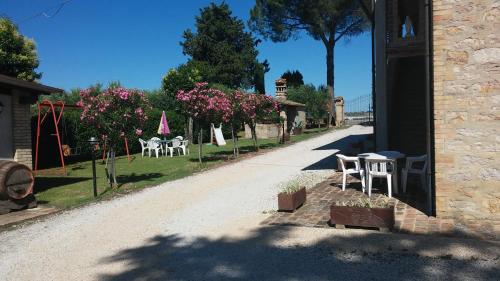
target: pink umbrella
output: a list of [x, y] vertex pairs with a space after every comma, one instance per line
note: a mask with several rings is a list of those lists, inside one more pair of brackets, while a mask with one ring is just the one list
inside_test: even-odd
[[170, 134], [170, 132], [166, 116], [165, 112], [163, 110], [162, 115], [159, 127], [157, 133], [165, 136], [169, 134]]

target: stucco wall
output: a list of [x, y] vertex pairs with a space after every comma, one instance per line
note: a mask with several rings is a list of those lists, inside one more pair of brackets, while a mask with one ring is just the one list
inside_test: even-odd
[[500, 2], [493, 0], [434, 0], [433, 6], [434, 98], [435, 154], [436, 206], [437, 216], [443, 218], [453, 218], [456, 224], [464, 225], [466, 230], [477, 233], [500, 234], [500, 34]]

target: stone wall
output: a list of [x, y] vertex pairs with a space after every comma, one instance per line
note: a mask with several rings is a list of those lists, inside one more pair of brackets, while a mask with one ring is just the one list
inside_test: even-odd
[[454, 219], [455, 223], [464, 226], [464, 231], [485, 236], [500, 236], [500, 31], [500, 2], [495, 0], [434, 0], [433, 4], [434, 102], [435, 152], [436, 208], [438, 217]]
[[20, 98], [23, 94], [21, 91], [13, 90], [12, 104], [13, 108], [12, 114], [13, 126], [13, 135], [14, 157], [14, 161], [16, 161], [26, 165], [32, 169], [32, 157], [31, 134], [31, 123], [30, 104], [20, 104]]
[[[258, 139], [262, 139], [277, 138], [280, 134], [280, 126], [276, 124], [262, 124], [258, 123], [256, 126], [256, 134]], [[250, 128], [246, 123], [245, 125], [245, 138], [250, 138], [252, 137]]]

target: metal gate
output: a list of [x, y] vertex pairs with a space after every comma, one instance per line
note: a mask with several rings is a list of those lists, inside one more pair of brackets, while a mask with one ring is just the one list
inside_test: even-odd
[[373, 112], [372, 95], [363, 95], [345, 102], [344, 109], [344, 120], [346, 125], [365, 124], [371, 124], [373, 120]]

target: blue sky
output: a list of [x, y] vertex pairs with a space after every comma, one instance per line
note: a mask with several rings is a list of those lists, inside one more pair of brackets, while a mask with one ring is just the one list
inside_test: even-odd
[[[145, 89], [155, 89], [160, 87], [161, 79], [169, 69], [187, 61], [179, 44], [182, 39], [182, 33], [185, 29], [194, 27], [194, 17], [199, 14], [199, 9], [217, 1], [203, 0], [169, 1], [156, 0], [142, 1], [120, 0], [71, 0], [53, 17], [47, 19], [44, 15], [29, 18], [43, 11], [50, 17], [57, 11], [58, 4], [65, 0], [0, 0], [0, 14], [8, 16], [17, 23], [22, 33], [36, 41], [40, 62], [39, 71], [43, 72], [42, 83], [64, 89], [83, 88], [97, 82], [120, 81], [125, 87]], [[323, 44], [304, 34], [297, 40], [291, 40], [285, 43], [274, 43], [266, 40], [258, 46], [260, 60], [268, 59], [271, 69], [266, 75], [266, 91], [270, 94], [274, 94], [274, 82], [284, 71], [297, 69], [304, 75], [304, 81], [315, 85], [326, 84], [326, 52]], [[371, 59], [369, 33], [347, 42], [338, 44], [335, 51], [335, 90], [337, 96], [343, 96], [348, 100], [358, 96], [369, 94], [371, 82], [370, 65]], [[226, 0], [235, 15], [246, 22], [254, 2], [250, 0]]]

